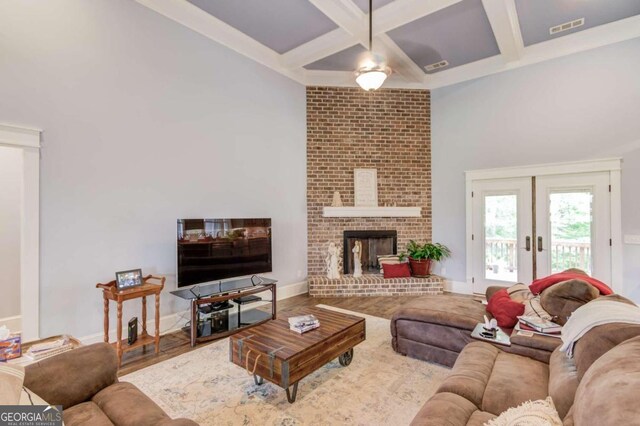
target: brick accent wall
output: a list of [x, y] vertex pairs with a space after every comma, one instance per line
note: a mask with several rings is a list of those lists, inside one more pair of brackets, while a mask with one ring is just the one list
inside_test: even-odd
[[[328, 243], [332, 241], [342, 246], [343, 230], [379, 230], [394, 229], [398, 231], [398, 250], [402, 251], [409, 239], [431, 240], [431, 166], [430, 93], [425, 90], [384, 89], [368, 93], [358, 88], [307, 87], [307, 197], [308, 231], [308, 273], [310, 277], [325, 275], [324, 259]], [[322, 207], [331, 205], [334, 191], [340, 191], [344, 206], [354, 206], [354, 168], [376, 168], [378, 177], [378, 197], [380, 206], [395, 203], [398, 207], [421, 206], [421, 218], [322, 218]]]

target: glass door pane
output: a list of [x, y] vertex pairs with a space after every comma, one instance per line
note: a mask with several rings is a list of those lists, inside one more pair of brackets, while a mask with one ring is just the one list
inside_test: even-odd
[[530, 282], [533, 274], [533, 268], [531, 247], [532, 215], [532, 178], [514, 178], [512, 179], [496, 179], [475, 181], [472, 185], [472, 206], [470, 242], [472, 251], [470, 264], [472, 273], [469, 278], [473, 285], [473, 293], [484, 294], [489, 286], [506, 286], [518, 282]]
[[536, 179], [536, 265], [537, 277], [542, 277], [572, 268], [577, 268], [605, 282], [611, 282], [611, 255], [610, 240], [611, 236], [609, 174], [605, 172], [582, 174], [541, 176]]
[[570, 268], [578, 268], [592, 275], [592, 226], [593, 216], [592, 211], [593, 193], [589, 190], [562, 192], [551, 192], [550, 197], [550, 215], [551, 239], [550, 244], [551, 254], [551, 273], [560, 272]]
[[485, 209], [484, 214], [485, 254], [485, 279], [510, 282], [517, 282], [518, 278], [517, 245], [517, 195], [512, 193], [507, 195], [485, 195], [484, 200]]

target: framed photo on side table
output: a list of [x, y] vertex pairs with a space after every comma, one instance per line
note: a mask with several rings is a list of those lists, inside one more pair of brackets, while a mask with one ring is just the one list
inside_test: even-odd
[[144, 282], [142, 275], [141, 269], [135, 269], [131, 270], [116, 272], [116, 285], [118, 290], [122, 290], [134, 287], [141, 286]]

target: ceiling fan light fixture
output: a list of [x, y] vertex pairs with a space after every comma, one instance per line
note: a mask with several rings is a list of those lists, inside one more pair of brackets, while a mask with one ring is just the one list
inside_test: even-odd
[[372, 67], [362, 68], [356, 71], [356, 83], [363, 89], [367, 91], [378, 90], [376, 89], [380, 88], [390, 73], [390, 68], [383, 66]]
[[356, 79], [356, 83], [363, 89], [367, 91], [371, 91], [379, 89], [386, 79], [391, 73], [391, 69], [386, 64], [384, 58], [380, 55], [376, 55], [373, 51], [373, 44], [372, 17], [373, 15], [372, 0], [369, 0], [369, 48], [365, 60], [361, 62], [361, 66], [355, 71]]

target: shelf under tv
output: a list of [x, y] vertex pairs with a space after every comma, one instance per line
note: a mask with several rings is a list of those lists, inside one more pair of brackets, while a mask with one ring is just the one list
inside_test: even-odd
[[[198, 343], [222, 338], [244, 329], [257, 325], [276, 318], [276, 280], [253, 276], [255, 279], [247, 278], [210, 284], [192, 289], [184, 289], [172, 291], [171, 294], [191, 301], [191, 308], [190, 325], [182, 329], [190, 334], [191, 347]], [[207, 313], [202, 312], [202, 307], [223, 302], [228, 302], [267, 291], [271, 291], [270, 312], [257, 308], [242, 310], [243, 303], [237, 303], [223, 309], [212, 309]], [[229, 312], [228, 325], [227, 329], [218, 332], [214, 332], [210, 321], [202, 320], [200, 316], [225, 311]], [[233, 307], [237, 307], [237, 311], [233, 312]], [[252, 298], [254, 303], [259, 301]]]

